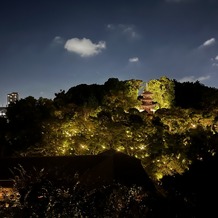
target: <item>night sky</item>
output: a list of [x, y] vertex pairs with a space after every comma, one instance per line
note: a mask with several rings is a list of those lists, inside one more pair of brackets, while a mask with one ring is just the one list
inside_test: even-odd
[[138, 79], [145, 81], [152, 79], [159, 79], [162, 75], [181, 82], [188, 81], [199, 81], [207, 86], [218, 88], [218, 0], [82, 0], [0, 0], [0, 106], [6, 105], [6, 94], [17, 91], [22, 99], [32, 95], [37, 99], [41, 97], [53, 99], [60, 90], [67, 90], [72, 87], [81, 84], [103, 84], [110, 78], [118, 78], [119, 80]]

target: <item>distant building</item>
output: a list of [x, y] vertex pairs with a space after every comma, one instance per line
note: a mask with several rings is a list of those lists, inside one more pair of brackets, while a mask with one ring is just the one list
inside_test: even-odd
[[7, 105], [9, 105], [11, 103], [15, 102], [19, 100], [19, 96], [17, 92], [13, 92], [8, 94], [7, 95]]
[[5, 107], [0, 107], [0, 117], [5, 117], [6, 115], [7, 108]]

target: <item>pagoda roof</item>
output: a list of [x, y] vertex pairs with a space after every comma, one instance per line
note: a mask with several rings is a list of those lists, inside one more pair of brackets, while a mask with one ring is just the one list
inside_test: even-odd
[[143, 94], [148, 94], [149, 95], [153, 94], [153, 93], [149, 91], [145, 91], [141, 94], [145, 95]]

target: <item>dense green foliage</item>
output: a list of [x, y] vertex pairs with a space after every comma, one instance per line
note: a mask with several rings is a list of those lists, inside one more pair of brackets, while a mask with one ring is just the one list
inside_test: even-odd
[[164, 77], [164, 76], [159, 79], [155, 79], [151, 80], [147, 83], [147, 87], [148, 91], [152, 92], [154, 101], [157, 102], [157, 109], [166, 108], [172, 108], [172, 107], [174, 103], [175, 94], [174, 85], [175, 87], [174, 82], [166, 77]]
[[215, 155], [218, 148], [217, 139], [218, 119], [217, 115], [218, 107], [218, 89], [206, 87], [198, 82], [194, 83], [180, 83], [162, 76], [161, 78], [152, 80], [147, 83], [147, 89], [153, 93], [154, 100], [158, 106], [157, 110], [153, 115], [140, 110], [141, 103], [138, 99], [139, 91], [143, 86], [143, 81], [137, 80], [120, 81], [115, 78], [111, 78], [102, 85], [95, 84], [91, 85], [82, 84], [71, 88], [66, 92], [62, 90], [56, 94], [53, 100], [41, 98], [37, 100], [32, 97], [28, 97], [10, 105], [7, 111], [7, 117], [0, 120], [1, 124], [0, 143], [2, 153], [7, 156], [64, 155], [97, 154], [109, 148], [113, 148], [140, 159], [149, 176], [155, 180], [159, 180], [164, 176], [184, 173], [193, 162]]

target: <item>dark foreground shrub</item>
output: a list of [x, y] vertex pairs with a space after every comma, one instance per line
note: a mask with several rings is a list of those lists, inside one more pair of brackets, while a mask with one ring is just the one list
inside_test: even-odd
[[68, 183], [65, 183], [66, 179], [49, 178], [43, 171], [32, 171], [31, 174], [27, 172], [20, 166], [17, 170], [14, 181], [15, 182], [14, 189], [20, 194], [17, 200], [17, 204], [13, 206], [6, 208], [2, 206], [1, 208], [0, 217], [37, 217], [54, 218], [59, 217], [63, 218], [78, 217], [158, 217], [163, 214], [163, 203], [160, 197], [157, 193], [146, 191], [141, 187], [133, 185], [131, 187], [116, 183], [101, 185], [97, 187], [90, 187], [89, 185], [81, 186], [77, 178], [72, 178], [69, 183], [69, 178], [67, 179]]

